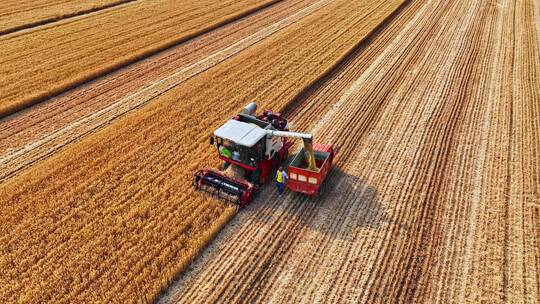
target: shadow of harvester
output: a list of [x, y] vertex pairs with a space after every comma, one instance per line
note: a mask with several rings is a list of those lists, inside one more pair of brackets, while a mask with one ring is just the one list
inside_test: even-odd
[[379, 201], [376, 189], [370, 186], [362, 179], [344, 172], [339, 167], [334, 167], [324, 181], [319, 195], [312, 197], [302, 194], [289, 191], [282, 197], [278, 197], [274, 187], [268, 187], [263, 191], [262, 196], [267, 198], [261, 200], [252, 207], [256, 209], [268, 207], [268, 199], [280, 200], [274, 206], [276, 214], [261, 218], [257, 221], [270, 224], [276, 220], [278, 216], [288, 218], [288, 221], [293, 221], [297, 223], [296, 227], [316, 231], [334, 239], [349, 240], [354, 240], [356, 232], [361, 229], [376, 229], [385, 224], [397, 224], [403, 229], [408, 230], [407, 226], [399, 224], [388, 216], [383, 205]]

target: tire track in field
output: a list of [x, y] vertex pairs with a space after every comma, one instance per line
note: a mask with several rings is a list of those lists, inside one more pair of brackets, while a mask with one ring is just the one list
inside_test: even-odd
[[[328, 4], [331, 0], [322, 0], [299, 8], [291, 4], [291, 8], [297, 10], [294, 14], [284, 17], [278, 21], [263, 28], [208, 56], [182, 68], [178, 71], [168, 76], [150, 84], [100, 109], [61, 126], [47, 134], [43, 134], [16, 148], [9, 147], [7, 151], [0, 157], [0, 181], [9, 177], [39, 160], [48, 156], [64, 146], [97, 129], [109, 123], [113, 120], [139, 107], [198, 74], [205, 71], [270, 36], [318, 10]], [[8, 117], [5, 126], [8, 132], [13, 125], [13, 121]]]
[[540, 171], [538, 159], [538, 149], [540, 145], [538, 138], [540, 127], [538, 121], [539, 88], [540, 62], [540, 43], [536, 26], [540, 22], [538, 7], [534, 8], [536, 1], [515, 1], [514, 38], [514, 64], [512, 68], [512, 90], [511, 111], [509, 160], [507, 170], [508, 179], [506, 193], [507, 228], [504, 235], [506, 244], [505, 273], [505, 288], [504, 298], [511, 302], [521, 298], [525, 302], [533, 303], [540, 298], [540, 275], [538, 271], [539, 254], [537, 248], [530, 245], [538, 242], [539, 233], [535, 233], [534, 226], [538, 227], [538, 221], [534, 219], [534, 211], [538, 212], [538, 204], [535, 209], [533, 204], [540, 201], [540, 182], [538, 175]]
[[[348, 59], [313, 88], [309, 89], [287, 109], [296, 130], [314, 130], [316, 141], [333, 144], [337, 148], [336, 167], [330, 176], [332, 189], [314, 201], [291, 192], [280, 200], [271, 187], [267, 187], [254, 204], [241, 211], [231, 223], [160, 301], [165, 302], [198, 303], [209, 301], [294, 303], [301, 302], [361, 303], [366, 302], [477, 302], [487, 299], [496, 302], [513, 301], [525, 298], [534, 300], [538, 293], [537, 254], [534, 250], [525, 251], [532, 267], [527, 277], [519, 266], [526, 258], [510, 251], [503, 262], [500, 254], [515, 240], [514, 248], [526, 248], [535, 230], [515, 228], [515, 235], [504, 243], [504, 235], [509, 235], [507, 225], [497, 225], [496, 247], [487, 249], [488, 256], [477, 245], [479, 235], [491, 229], [486, 207], [504, 205], [504, 200], [481, 197], [489, 189], [496, 190], [498, 181], [482, 180], [492, 172], [499, 176], [496, 146], [508, 126], [508, 120], [498, 118], [508, 116], [507, 107], [496, 90], [505, 88], [498, 78], [499, 55], [496, 42], [504, 21], [496, 14], [509, 8], [485, 1], [470, 2], [415, 1], [367, 46]], [[529, 140], [529, 147], [539, 147], [530, 140], [538, 137], [537, 121], [533, 119], [538, 103], [525, 115], [527, 102], [515, 101], [523, 107], [523, 113], [514, 109], [514, 120], [527, 121], [522, 140], [513, 140], [513, 146]], [[538, 68], [537, 45], [529, 41], [529, 54], [522, 54], [524, 69]], [[515, 215], [515, 227], [533, 226], [539, 215], [537, 210], [523, 217]], [[522, 100], [531, 100], [534, 89], [524, 89]], [[519, 72], [524, 81], [517, 88], [535, 88], [526, 84], [527, 73]], [[494, 296], [502, 286], [507, 286], [503, 297]], [[499, 223], [512, 222], [512, 215], [503, 216]], [[517, 196], [524, 187], [511, 183]], [[538, 189], [538, 183], [529, 180], [530, 188]], [[504, 173], [511, 157], [502, 161]], [[520, 147], [503, 151], [520, 152], [526, 149]], [[529, 158], [535, 159], [538, 154], [531, 150]], [[523, 179], [538, 175], [530, 171]], [[525, 37], [535, 37], [534, 31], [529, 31]], [[505, 274], [511, 266], [517, 271]], [[499, 284], [506, 275], [508, 283]]]
[[[487, 142], [490, 120], [490, 115], [493, 111], [493, 104], [488, 102], [480, 120], [481, 121], [480, 136], [476, 142], [478, 143], [480, 148], [477, 156], [478, 160], [475, 165], [475, 176], [473, 177], [474, 183], [471, 194], [471, 201], [469, 217], [469, 221], [467, 225], [467, 232], [465, 242], [464, 240], [465, 246], [463, 254], [463, 274], [465, 277], [460, 283], [461, 285], [459, 289], [459, 301], [464, 301], [467, 282], [467, 277], [469, 270], [471, 258], [475, 232], [477, 225], [477, 216], [483, 181], [482, 174], [482, 169], [486, 164], [488, 147]], [[496, 50], [500, 49], [501, 41], [500, 37], [497, 37], [493, 46]], [[495, 62], [490, 65], [485, 65], [489, 67], [493, 65], [496, 66], [500, 65], [499, 56], [494, 57]], [[487, 100], [493, 100], [494, 98], [495, 90], [488, 93]], [[495, 30], [496, 35], [501, 32], [501, 23], [496, 24], [500, 27]], [[493, 68], [491, 72], [487, 71], [486, 74], [500, 72]], [[495, 75], [491, 75], [492, 81], [495, 79]], [[439, 290], [444, 287], [438, 286]]]

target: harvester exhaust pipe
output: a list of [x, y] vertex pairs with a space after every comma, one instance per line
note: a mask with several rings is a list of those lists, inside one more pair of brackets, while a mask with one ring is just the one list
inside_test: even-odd
[[248, 115], [254, 116], [254, 115], [256, 112], [257, 108], [257, 104], [254, 102], [248, 104], [242, 109], [242, 113]]

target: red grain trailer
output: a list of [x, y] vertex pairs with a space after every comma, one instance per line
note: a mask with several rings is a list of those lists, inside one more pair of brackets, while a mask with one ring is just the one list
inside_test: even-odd
[[290, 164], [288, 169], [289, 173], [289, 178], [287, 182], [287, 186], [290, 190], [306, 194], [312, 196], [318, 194], [320, 187], [331, 168], [334, 156], [334, 152], [331, 146], [323, 144], [314, 144], [313, 147], [317, 170], [309, 170], [306, 158], [306, 154], [304, 148], [294, 157]]

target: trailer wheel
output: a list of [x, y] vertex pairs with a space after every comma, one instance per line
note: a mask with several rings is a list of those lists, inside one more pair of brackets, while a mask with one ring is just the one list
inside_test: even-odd
[[325, 188], [327, 188], [327, 184], [328, 184], [326, 180], [326, 177], [325, 180], [324, 179], [321, 185], [320, 183], [316, 196], [320, 196], [326, 193], [327, 189]]

